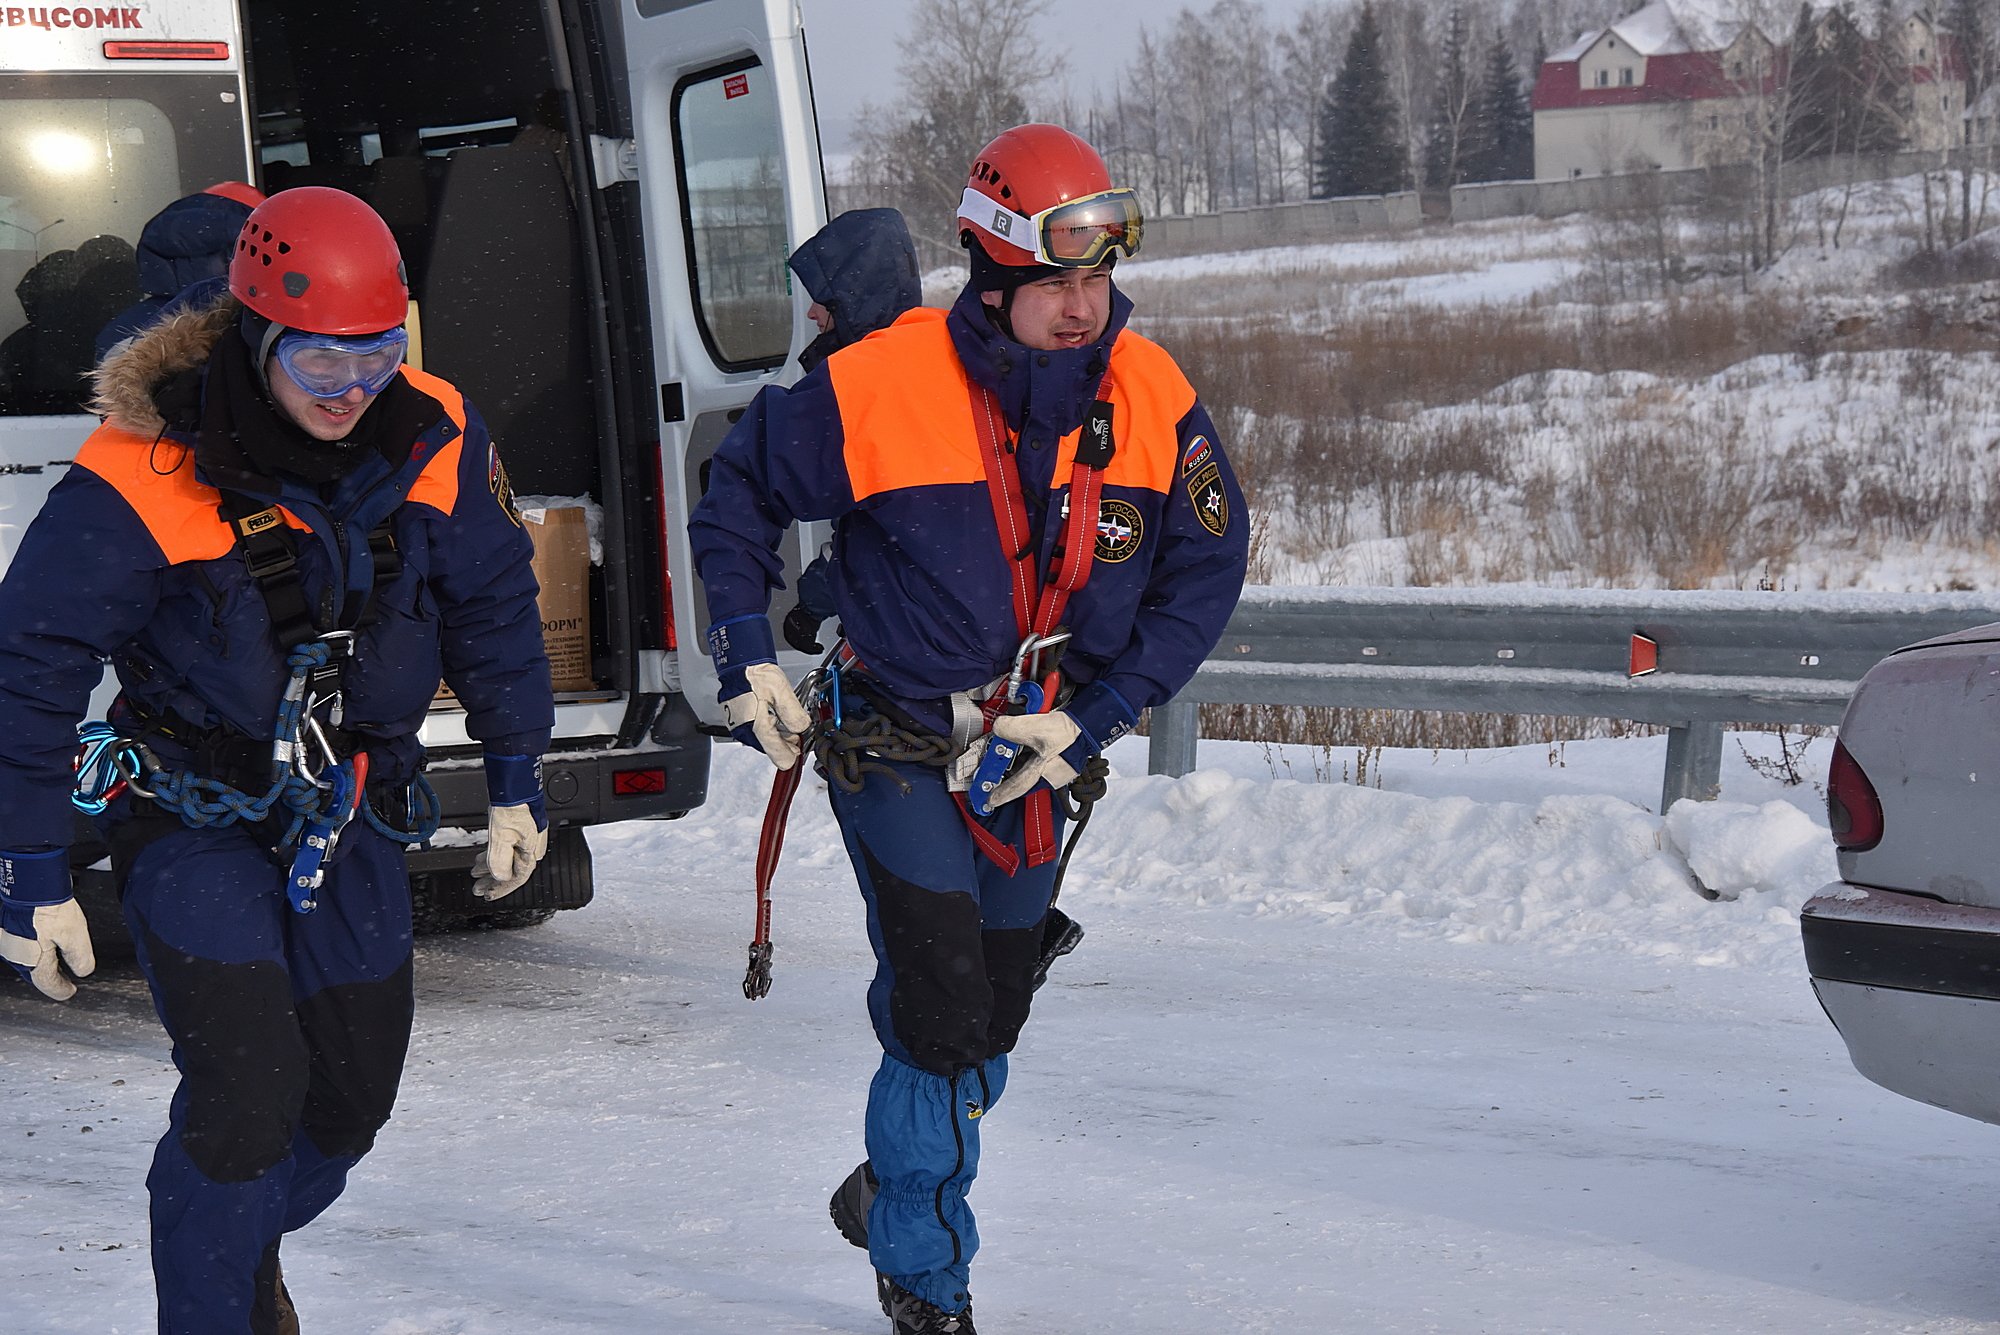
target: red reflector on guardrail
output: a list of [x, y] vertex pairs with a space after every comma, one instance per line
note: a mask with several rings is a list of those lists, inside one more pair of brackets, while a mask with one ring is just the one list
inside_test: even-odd
[[226, 42], [210, 41], [106, 41], [102, 47], [104, 58], [115, 60], [193, 60], [216, 61], [229, 59], [229, 47]]
[[666, 792], [666, 775], [663, 768], [614, 770], [612, 777], [613, 795], [618, 797], [660, 794]]
[[1628, 657], [1628, 677], [1636, 677], [1653, 673], [1658, 670], [1658, 644], [1646, 636], [1635, 633], [1631, 636]]

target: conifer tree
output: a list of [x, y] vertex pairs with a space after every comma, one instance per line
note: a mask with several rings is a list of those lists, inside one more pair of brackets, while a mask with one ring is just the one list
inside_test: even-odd
[[1476, 96], [1468, 159], [1463, 179], [1469, 182], [1531, 179], [1534, 173], [1533, 112], [1504, 34], [1498, 32], [1486, 55]]
[[1407, 183], [1401, 146], [1400, 115], [1390, 91], [1380, 26], [1371, 0], [1363, 7], [1340, 69], [1322, 103], [1319, 163], [1315, 164], [1314, 197], [1387, 194], [1404, 189]]

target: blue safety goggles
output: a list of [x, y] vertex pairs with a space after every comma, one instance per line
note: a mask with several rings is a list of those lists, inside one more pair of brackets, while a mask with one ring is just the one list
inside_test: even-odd
[[281, 335], [273, 351], [277, 361], [289, 379], [305, 393], [320, 399], [339, 399], [358, 386], [371, 396], [384, 390], [403, 365], [408, 343], [406, 331], [399, 327], [381, 333], [349, 338], [293, 330]]

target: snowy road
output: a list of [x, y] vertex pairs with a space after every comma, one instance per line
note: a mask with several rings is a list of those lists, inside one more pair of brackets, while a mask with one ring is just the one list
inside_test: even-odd
[[[1655, 742], [1578, 747], [1563, 770], [1528, 749], [1455, 767], [1393, 757], [1386, 791], [1272, 782], [1253, 748], [1216, 749], [1231, 771], [1180, 783], [1123, 777], [1089, 835], [1064, 899], [1091, 934], [1051, 979], [987, 1134], [975, 1308], [989, 1332], [2000, 1332], [2000, 1131], [1896, 1098], [1856, 1076], [1813, 1000], [1788, 933], [1813, 860], [1734, 903], [1706, 904], [1676, 885], [1674, 842], [1633, 855], [1665, 888], [1619, 898], [1647, 877], [1612, 866], [1657, 775]], [[821, 802], [802, 796], [780, 888], [776, 989], [755, 1006], [739, 995], [758, 772], [734, 752], [720, 756], [715, 798], [686, 822], [603, 832], [597, 904], [532, 932], [431, 939], [419, 948], [420, 1025], [397, 1115], [341, 1204], [286, 1246], [286, 1271], [309, 1335], [575, 1335], [612, 1332], [881, 1332], [865, 1262], [825, 1222], [825, 1195], [860, 1155], [859, 1109], [876, 1050], [860, 1009], [866, 954], [856, 902]], [[0, 984], [0, 1241], [14, 1278], [0, 1286], [0, 1330], [131, 1335], [152, 1329], [142, 1178], [172, 1084], [143, 988], [127, 966], [59, 1008]], [[1542, 921], [1499, 913], [1532, 888], [1438, 887], [1430, 904], [1362, 850], [1393, 831], [1506, 846], [1513, 828], [1557, 831], [1581, 873], [1550, 865]], [[1770, 846], [1785, 844], [1798, 816], [1737, 765], [1725, 790]], [[1233, 884], [1280, 853], [1321, 869], [1263, 897]], [[1162, 816], [1210, 862], [1138, 833]]]

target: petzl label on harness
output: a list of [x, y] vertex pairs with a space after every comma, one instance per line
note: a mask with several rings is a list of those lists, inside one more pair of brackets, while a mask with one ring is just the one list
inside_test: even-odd
[[1093, 469], [1104, 469], [1111, 462], [1114, 451], [1112, 405], [1102, 400], [1094, 401], [1078, 439], [1076, 462]]
[[245, 517], [238, 521], [239, 532], [246, 537], [260, 533], [283, 524], [283, 518], [276, 507], [270, 507]]
[[1219, 465], [1212, 461], [1186, 481], [1187, 493], [1203, 526], [1215, 536], [1220, 537], [1226, 534], [1229, 523], [1229, 511], [1227, 493], [1221, 479]]

